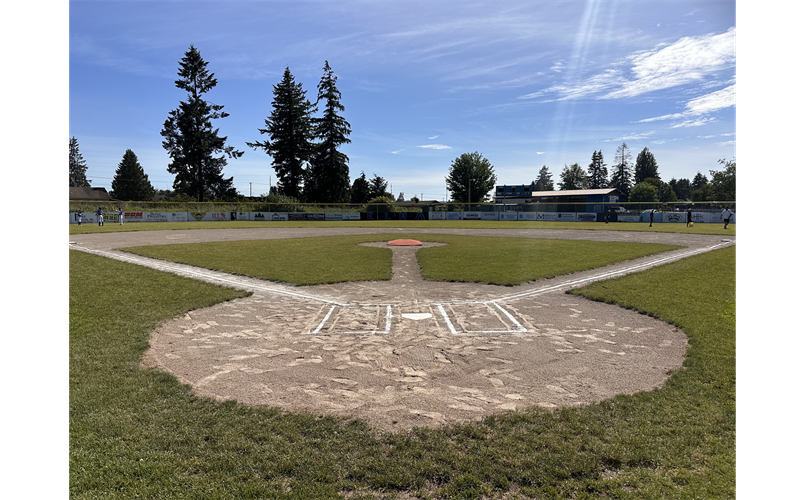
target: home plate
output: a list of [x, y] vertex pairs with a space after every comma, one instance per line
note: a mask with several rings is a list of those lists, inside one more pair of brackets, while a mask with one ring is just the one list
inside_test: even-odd
[[402, 313], [401, 316], [403, 318], [418, 321], [431, 318], [433, 314], [429, 313]]

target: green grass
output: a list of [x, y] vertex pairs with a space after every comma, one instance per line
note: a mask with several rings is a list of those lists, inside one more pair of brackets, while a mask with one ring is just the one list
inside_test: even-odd
[[681, 499], [735, 498], [735, 249], [730, 247], [575, 291], [598, 300], [616, 301], [674, 323], [686, 332], [691, 344], [685, 364], [662, 388], [629, 396], [619, 396], [591, 406], [553, 410], [534, 409], [491, 417], [482, 422], [396, 434], [372, 434], [362, 421], [283, 412], [197, 398], [167, 373], [138, 368], [152, 327], [185, 311], [244, 295], [236, 291], [74, 251], [70, 252], [70, 496], [77, 499], [156, 498], [160, 499], [303, 498], [390, 498], [398, 494], [424, 498], [557, 498]]
[[714, 234], [736, 236], [735, 224], [731, 224], [725, 231], [722, 224], [696, 224], [688, 229], [682, 223], [658, 223], [651, 227], [646, 223], [633, 223], [621, 222], [608, 224], [595, 222], [520, 221], [359, 221], [321, 222], [261, 221], [207, 221], [199, 222], [134, 222], [121, 225], [111, 223], [101, 227], [87, 223], [79, 227], [75, 224], [69, 224], [69, 234], [92, 234], [97, 233], [160, 230], [203, 229], [217, 229], [222, 228], [237, 229], [266, 227], [289, 228], [303, 227], [312, 228], [355, 228], [359, 227], [384, 228], [408, 228], [413, 229], [430, 228], [475, 229], [564, 229], [649, 232], [707, 234]]
[[431, 234], [396, 234], [371, 235], [181, 244], [136, 247], [122, 249], [135, 254], [275, 281], [304, 285], [364, 280], [391, 280], [391, 250], [387, 248], [372, 248], [357, 245], [362, 242], [408, 238], [449, 244], [445, 246], [420, 249], [417, 254], [425, 279], [448, 281], [481, 282], [503, 285], [510, 285], [582, 271], [681, 247], [661, 244], [580, 241], [500, 237], [479, 237]]

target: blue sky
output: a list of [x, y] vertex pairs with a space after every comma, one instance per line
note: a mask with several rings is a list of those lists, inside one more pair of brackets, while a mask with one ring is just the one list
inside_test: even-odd
[[186, 95], [174, 86], [179, 61], [192, 43], [198, 49], [219, 83], [207, 96], [231, 115], [215, 122], [230, 144], [246, 153], [223, 169], [241, 194], [263, 194], [276, 179], [268, 154], [248, 148], [245, 142], [266, 139], [257, 132], [271, 110], [272, 86], [279, 82], [286, 65], [313, 101], [325, 60], [334, 68], [353, 142], [341, 148], [349, 157], [350, 177], [380, 175], [389, 181], [395, 194], [443, 200], [450, 162], [462, 153], [478, 151], [493, 163], [499, 184], [529, 184], [545, 164], [557, 182], [564, 165], [578, 163], [586, 168], [594, 151], [601, 150], [606, 164], [612, 165], [618, 144], [627, 143], [634, 159], [645, 146], [655, 155], [663, 180], [686, 178], [720, 168], [717, 159], [735, 157], [736, 9], [735, 1], [587, 1], [521, 2], [362, 2], [70, 1], [69, 10], [69, 135], [77, 137], [93, 186], [110, 187], [114, 172], [126, 149], [132, 149], [157, 189], [171, 188], [173, 179], [159, 133], [168, 114]]

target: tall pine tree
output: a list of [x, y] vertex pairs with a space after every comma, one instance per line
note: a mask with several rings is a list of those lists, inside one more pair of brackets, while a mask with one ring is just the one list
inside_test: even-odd
[[647, 147], [645, 147], [638, 155], [635, 162], [634, 181], [635, 184], [642, 182], [648, 178], [660, 178], [660, 175], [658, 171], [658, 166], [654, 155], [649, 151]]
[[624, 142], [617, 148], [615, 158], [616, 163], [613, 167], [612, 177], [608, 186], [619, 189], [627, 198], [631, 192], [633, 175], [632, 157], [628, 147]]
[[347, 203], [350, 198], [350, 181], [347, 155], [337, 150], [341, 145], [351, 143], [349, 136], [351, 132], [350, 124], [339, 114], [346, 108], [340, 102], [341, 94], [336, 85], [337, 78], [326, 60], [325, 62], [324, 73], [318, 86], [317, 104], [324, 101], [322, 118], [313, 118], [314, 134], [320, 141], [316, 147], [315, 153], [311, 161], [309, 182], [312, 186], [306, 186], [305, 192], [307, 201], [326, 203]]
[[202, 59], [198, 50], [192, 44], [180, 62], [178, 74], [181, 78], [175, 81], [175, 87], [187, 91], [187, 101], [180, 101], [179, 108], [171, 111], [163, 126], [161, 133], [164, 139], [163, 146], [172, 160], [167, 170], [176, 176], [172, 187], [180, 194], [186, 194], [200, 202], [208, 198], [223, 198], [237, 196], [232, 177], [225, 179], [223, 175], [223, 168], [227, 163], [227, 158], [239, 158], [244, 152], [235, 150], [233, 146], [226, 146], [226, 136], [222, 137], [218, 135], [218, 129], [213, 129], [211, 120], [228, 117], [228, 113], [222, 111], [224, 105], [216, 105], [208, 102], [201, 97], [217, 85], [214, 74], [207, 71], [207, 62]]
[[554, 191], [554, 182], [552, 179], [552, 175], [549, 170], [547, 166], [543, 166], [540, 170], [537, 179], [533, 183], [535, 191]]
[[608, 177], [608, 172], [606, 165], [603, 161], [603, 155], [601, 151], [593, 151], [592, 158], [587, 170], [588, 174], [587, 176], [588, 186], [589, 189], [598, 189], [607, 187]]
[[575, 163], [570, 166], [565, 165], [560, 175], [561, 180], [559, 184], [560, 190], [579, 190], [588, 188], [588, 181], [583, 169], [578, 163]]
[[127, 149], [121, 161], [118, 166], [111, 184], [112, 191], [110, 195], [119, 200], [132, 201], [150, 201], [155, 194], [155, 190], [138, 161], [137, 157], [132, 150]]
[[90, 187], [90, 181], [86, 179], [86, 174], [87, 166], [85, 161], [79, 151], [79, 147], [77, 139], [73, 136], [69, 142], [69, 187]]
[[278, 181], [277, 189], [279, 193], [299, 199], [302, 194], [302, 186], [305, 180], [305, 171], [315, 149], [312, 125], [312, 114], [315, 110], [314, 105], [307, 99], [301, 83], [297, 83], [287, 66], [281, 82], [273, 87], [274, 97], [270, 116], [265, 119], [266, 128], [257, 130], [262, 134], [267, 134], [269, 138], [261, 142], [246, 143], [250, 147], [263, 150], [272, 157], [272, 166], [276, 173]]
[[365, 173], [362, 171], [360, 176], [353, 181], [350, 200], [351, 203], [367, 203], [371, 198], [371, 187], [369, 182], [366, 177]]

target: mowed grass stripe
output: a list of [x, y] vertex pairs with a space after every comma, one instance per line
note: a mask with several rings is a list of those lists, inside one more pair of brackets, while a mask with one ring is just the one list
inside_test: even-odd
[[444, 243], [448, 246], [419, 249], [417, 255], [424, 278], [432, 280], [488, 283], [502, 285], [512, 285], [590, 269], [675, 249], [681, 247], [661, 244], [556, 240], [521, 238], [393, 233], [389, 234], [204, 243], [133, 247], [122, 249], [139, 255], [269, 280], [300, 285], [310, 285], [351, 281], [374, 281], [391, 279], [391, 249], [361, 247], [358, 243], [405, 238]]
[[244, 295], [237, 291], [75, 251], [70, 253], [70, 497], [78, 499], [154, 498], [167, 499], [231, 498], [391, 498], [401, 494], [409, 498], [628, 498], [735, 498], [735, 249], [729, 247], [628, 276], [591, 285], [575, 293], [610, 302], [616, 301], [674, 323], [687, 332], [691, 343], [684, 369], [674, 374], [662, 388], [629, 396], [619, 396], [594, 405], [550, 411], [538, 408], [495, 416], [481, 422], [435, 429], [417, 429], [409, 433], [373, 435], [362, 422], [221, 403], [193, 396], [188, 387], [163, 372], [138, 368], [152, 327], [185, 311]]

